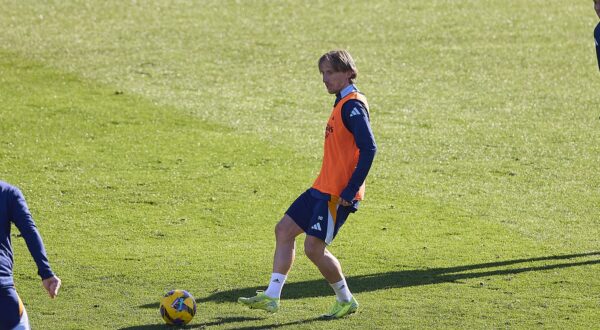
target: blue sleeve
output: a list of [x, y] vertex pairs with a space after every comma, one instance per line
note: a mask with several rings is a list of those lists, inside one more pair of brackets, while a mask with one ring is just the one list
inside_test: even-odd
[[596, 48], [597, 57], [599, 69], [600, 71], [600, 24], [599, 22], [594, 31], [595, 46]]
[[357, 146], [359, 150], [359, 157], [357, 165], [346, 187], [342, 192], [340, 197], [348, 201], [352, 201], [361, 186], [364, 182], [369, 172], [377, 150], [377, 146], [372, 131], [368, 112], [363, 103], [357, 100], [350, 100], [343, 105], [342, 110], [342, 117], [344, 124], [353, 135]]
[[12, 222], [16, 225], [25, 241], [28, 248], [38, 268], [38, 274], [43, 280], [54, 276], [47, 258], [43, 242], [31, 215], [23, 194], [17, 188], [13, 188], [13, 195], [9, 202], [9, 216]]

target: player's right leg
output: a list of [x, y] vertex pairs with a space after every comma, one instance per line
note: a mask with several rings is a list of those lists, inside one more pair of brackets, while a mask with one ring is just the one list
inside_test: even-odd
[[281, 292], [289, 271], [293, 263], [295, 256], [295, 238], [300, 234], [304, 232], [294, 221], [289, 215], [285, 214], [275, 228], [276, 242], [276, 246], [273, 263], [273, 272], [269, 284], [266, 291], [258, 291], [256, 296], [250, 297], [239, 297], [238, 302], [254, 309], [262, 309], [273, 313], [279, 310]]
[[295, 241], [296, 237], [304, 232], [287, 213], [283, 217], [275, 227], [276, 245], [273, 262], [273, 273], [278, 273], [286, 275], [289, 273], [295, 258]]
[[7, 329], [30, 330], [28, 318], [22, 303], [14, 287], [8, 287], [6, 288], [0, 288], [0, 312], [0, 329]]
[[242, 304], [247, 306], [252, 309], [261, 309], [273, 313], [277, 312], [279, 310], [280, 302], [280, 298], [272, 298], [268, 296], [262, 291], [257, 291], [256, 295], [252, 297], [242, 297], [238, 298], [238, 302]]

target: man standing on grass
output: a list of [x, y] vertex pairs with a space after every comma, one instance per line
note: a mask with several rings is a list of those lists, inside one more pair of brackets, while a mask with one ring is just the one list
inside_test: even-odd
[[331, 243], [350, 213], [355, 212], [364, 196], [365, 180], [372, 164], [377, 148], [370, 124], [368, 104], [365, 96], [359, 92], [353, 81], [357, 76], [357, 70], [353, 59], [347, 51], [339, 50], [326, 53], [319, 59], [318, 66], [328, 92], [337, 96], [325, 130], [324, 155], [320, 173], [312, 187], [298, 197], [292, 204], [275, 227], [276, 245], [273, 264], [273, 272], [267, 289], [250, 298], [239, 297], [239, 302], [250, 307], [275, 312], [279, 309], [282, 288], [295, 258], [295, 238], [305, 232], [304, 250], [309, 259], [314, 263], [336, 293], [336, 300], [330, 311], [322, 316], [326, 318], [339, 318], [357, 311], [359, 304], [350, 292], [338, 260], [326, 247]]
[[22, 302], [15, 289], [12, 275], [13, 263], [13, 254], [10, 233], [11, 229], [11, 221], [18, 228], [38, 268], [38, 274], [41, 278], [43, 287], [47, 290], [52, 299], [57, 295], [61, 282], [59, 278], [55, 276], [50, 267], [42, 240], [33, 220], [24, 197], [19, 189], [7, 183], [0, 181], [0, 329], [17, 329], [21, 330], [30, 329], [27, 315]]
[[[598, 62], [599, 68], [600, 70], [600, 24], [599, 22], [594, 31], [594, 36], [596, 49]], [[599, 18], [600, 18], [600, 0], [594, 0], [594, 4], [595, 10]]]

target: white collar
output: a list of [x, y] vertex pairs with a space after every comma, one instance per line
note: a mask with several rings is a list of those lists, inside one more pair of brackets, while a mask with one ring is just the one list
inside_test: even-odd
[[344, 98], [345, 97], [352, 92], [358, 91], [357, 87], [353, 84], [350, 84], [342, 90], [340, 92], [340, 99]]

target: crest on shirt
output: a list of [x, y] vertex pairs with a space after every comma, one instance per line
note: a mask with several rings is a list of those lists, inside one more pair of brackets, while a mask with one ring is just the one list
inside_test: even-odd
[[328, 124], [327, 124], [325, 132], [325, 138], [326, 138], [331, 134], [333, 134], [333, 126], [332, 126]]

